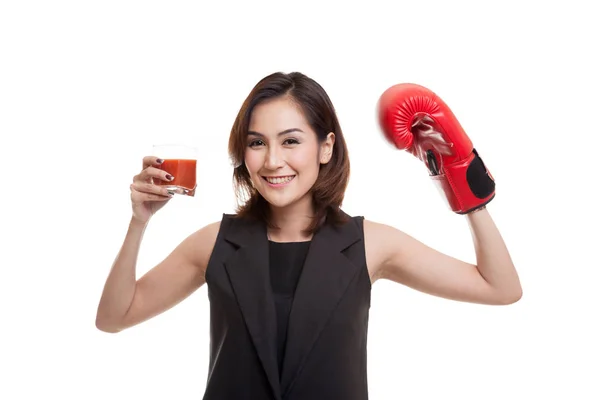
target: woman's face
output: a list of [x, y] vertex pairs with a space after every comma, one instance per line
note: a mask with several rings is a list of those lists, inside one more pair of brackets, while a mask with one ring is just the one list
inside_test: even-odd
[[325, 142], [319, 143], [316, 134], [306, 120], [300, 108], [290, 98], [282, 97], [264, 102], [255, 107], [250, 119], [245, 156], [245, 164], [255, 188], [272, 206], [281, 208], [290, 206], [302, 201], [310, 204], [310, 191], [318, 176], [320, 165], [329, 161], [333, 148], [334, 136], [331, 132]]

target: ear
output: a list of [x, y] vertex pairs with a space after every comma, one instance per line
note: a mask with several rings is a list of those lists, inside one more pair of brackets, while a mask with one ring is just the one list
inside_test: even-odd
[[332, 132], [330, 132], [325, 140], [321, 143], [320, 148], [320, 164], [326, 164], [330, 161], [333, 151], [335, 140], [335, 134]]

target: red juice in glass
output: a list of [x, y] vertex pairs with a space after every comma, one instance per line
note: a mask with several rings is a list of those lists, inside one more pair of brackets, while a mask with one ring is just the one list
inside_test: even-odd
[[183, 145], [154, 145], [154, 155], [164, 160], [159, 169], [166, 171], [175, 178], [171, 181], [167, 181], [155, 179], [156, 185], [164, 186], [178, 193], [182, 192], [189, 196], [194, 196], [197, 183], [196, 178], [197, 165], [196, 148]]

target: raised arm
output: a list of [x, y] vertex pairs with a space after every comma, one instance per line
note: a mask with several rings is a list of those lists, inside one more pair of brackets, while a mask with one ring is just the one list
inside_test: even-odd
[[444, 101], [429, 89], [415, 84], [405, 83], [392, 86], [383, 93], [378, 104], [380, 126], [386, 138], [395, 146], [412, 154], [426, 166], [431, 180], [440, 190], [450, 210], [467, 218], [471, 229], [476, 256], [476, 266], [441, 253], [431, 248], [394, 228], [374, 223], [366, 223], [367, 247], [374, 276], [386, 278], [438, 296], [465, 301], [490, 304], [509, 304], [521, 299], [522, 291], [519, 279], [506, 246], [486, 207], [496, 196], [494, 179], [456, 117]]
[[169, 309], [190, 295], [204, 283], [204, 274], [219, 230], [220, 222], [216, 222], [205, 227], [190, 235], [170, 253], [167, 257], [138, 280], [136, 280], [136, 267], [140, 246], [147, 226], [151, 216], [166, 204], [173, 194], [160, 186], [153, 183], [155, 179], [170, 180], [168, 174], [156, 167], [162, 162], [155, 157], [145, 157], [143, 163], [143, 168], [140, 174], [136, 175], [131, 186], [131, 194], [133, 213], [123, 244], [108, 275], [99, 303], [96, 316], [96, 327], [102, 331], [115, 333], [140, 323]]
[[476, 264], [471, 264], [439, 252], [407, 234], [391, 226], [366, 220], [364, 225], [367, 248], [367, 259], [376, 278], [390, 280], [429, 294], [458, 301], [495, 305], [508, 305], [521, 299], [522, 290], [519, 278], [504, 241], [486, 208], [466, 216], [471, 230], [476, 257]]

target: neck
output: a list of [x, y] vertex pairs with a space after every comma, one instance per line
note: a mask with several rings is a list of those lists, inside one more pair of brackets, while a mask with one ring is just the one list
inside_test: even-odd
[[312, 235], [304, 233], [311, 222], [314, 215], [314, 209], [312, 205], [312, 199], [308, 198], [295, 204], [282, 208], [271, 207], [271, 220], [279, 229], [269, 229], [268, 232], [269, 239], [281, 242], [293, 242], [310, 240]]

